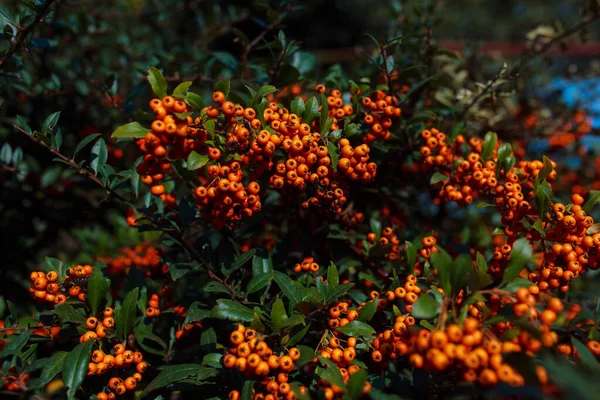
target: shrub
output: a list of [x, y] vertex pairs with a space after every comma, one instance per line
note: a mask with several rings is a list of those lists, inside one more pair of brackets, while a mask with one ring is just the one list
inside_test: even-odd
[[[104, 201], [99, 211], [110, 222], [72, 231], [50, 247], [53, 255], [24, 276], [19, 266], [11, 269], [22, 296], [30, 289], [27, 303], [6, 297], [7, 310], [0, 331], [3, 391], [39, 398], [168, 398], [290, 399], [499, 397], [593, 397], [600, 353], [596, 270], [600, 267], [599, 190], [600, 166], [583, 142], [594, 134], [585, 110], [566, 110], [549, 129], [542, 112], [526, 107], [514, 108], [515, 97], [533, 104], [529, 93], [511, 94], [532, 61], [563, 39], [594, 21], [600, 14], [592, 6], [577, 25], [548, 36], [534, 36], [523, 58], [511, 68], [505, 65], [487, 84], [465, 84], [466, 63], [458, 54], [438, 48], [428, 26], [435, 21], [435, 6], [401, 20], [391, 40], [371, 38], [373, 53], [360, 68], [304, 66], [309, 54], [277, 28], [295, 5], [286, 2], [273, 11], [271, 22], [253, 40], [236, 30], [243, 48], [239, 58], [221, 50], [197, 59], [205, 64], [187, 80], [188, 62], [166, 56], [148, 69], [135, 101], [113, 92], [110, 78], [101, 89], [107, 100], [101, 111], [122, 122], [108, 138], [87, 127], [75, 141], [60, 110], [43, 119], [15, 117], [14, 128], [62, 164], [53, 177], [45, 178], [46, 186], [82, 187], [81, 197]], [[57, 11], [51, 1], [31, 6], [35, 19], [20, 18], [14, 41], [0, 60], [0, 73], [44, 17]], [[9, 184], [26, 185], [32, 163], [19, 148], [6, 143], [0, 156]], [[537, 154], [531, 143], [549, 133], [547, 152]], [[567, 157], [574, 155], [584, 160], [576, 177]], [[168, 44], [148, 39], [140, 45], [148, 51]], [[272, 57], [254, 51], [263, 40]], [[125, 61], [132, 73], [140, 65]], [[493, 64], [482, 58], [480, 69]]]

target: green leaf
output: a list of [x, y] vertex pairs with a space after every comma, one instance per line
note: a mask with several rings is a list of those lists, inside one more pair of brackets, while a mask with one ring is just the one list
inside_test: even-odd
[[421, 295], [418, 299], [413, 305], [411, 313], [415, 318], [422, 319], [431, 319], [435, 317], [439, 314], [440, 310], [440, 304], [435, 297], [428, 295]]
[[331, 159], [331, 166], [335, 173], [337, 170], [339, 158], [337, 151], [337, 146], [331, 141], [330, 140], [327, 144], [329, 155]]
[[29, 339], [31, 335], [31, 331], [26, 331], [16, 335], [11, 335], [10, 339], [0, 353], [0, 359], [17, 354], [18, 354], [25, 345]]
[[217, 82], [214, 87], [214, 91], [220, 91], [224, 93], [225, 97], [229, 96], [230, 91], [231, 83], [229, 78], [225, 79], [224, 79]]
[[195, 151], [192, 151], [189, 155], [187, 161], [187, 169], [190, 170], [195, 170], [201, 168], [207, 164], [210, 159], [209, 158], [208, 154], [200, 154]]
[[193, 111], [197, 112], [201, 112], [201, 111], [205, 106], [204, 100], [203, 100], [201, 96], [195, 93], [191, 92], [187, 92], [185, 99], [185, 102], [190, 106]]
[[215, 318], [223, 319], [227, 319], [233, 321], [252, 321], [254, 318], [254, 312], [249, 308], [236, 301], [224, 299], [219, 299], [213, 309], [212, 308], [211, 316]]
[[32, 134], [32, 130], [30, 127], [21, 116], [17, 116], [16, 118], [15, 125], [16, 127], [20, 128], [24, 131], [28, 133], [30, 135]]
[[506, 283], [511, 281], [517, 277], [521, 271], [532, 258], [533, 251], [528, 239], [526, 238], [520, 238], [514, 242], [510, 256], [510, 260], [504, 272], [502, 282]]
[[96, 142], [92, 148], [90, 158], [90, 166], [94, 171], [96, 173], [105, 165], [108, 158], [108, 152], [107, 147], [105, 141], [101, 138]]
[[296, 115], [301, 117], [305, 110], [305, 103], [302, 97], [298, 95], [291, 103], [291, 112]]
[[310, 125], [310, 124], [319, 114], [319, 105], [317, 100], [315, 97], [311, 97], [306, 103], [305, 108], [305, 110], [302, 116], [302, 122]]
[[274, 279], [277, 284], [283, 292], [286, 297], [290, 300], [292, 306], [302, 301], [303, 299], [302, 287], [285, 274], [275, 270], [274, 275]]
[[496, 133], [490, 131], [485, 135], [483, 144], [482, 149], [481, 155], [480, 155], [482, 160], [487, 160], [496, 148], [498, 138]]
[[499, 172], [501, 168], [502, 168], [505, 162], [512, 152], [512, 146], [508, 143], [502, 143], [499, 148], [498, 151], [497, 168]]
[[253, 277], [249, 282], [246, 290], [248, 294], [256, 292], [268, 285], [273, 278], [272, 272], [268, 273], [263, 273], [259, 275]]
[[100, 133], [96, 133], [88, 136], [81, 140], [77, 145], [73, 154], [73, 159], [77, 153], [94, 140], [101, 135]]
[[372, 319], [376, 312], [378, 307], [378, 299], [374, 299], [374, 300], [367, 302], [366, 303], [359, 311], [358, 309], [358, 320], [364, 322], [369, 321]]
[[149, 67], [148, 72], [147, 79], [151, 86], [152, 90], [157, 97], [161, 99], [167, 96], [167, 83], [165, 79], [160, 71], [154, 67]]
[[338, 286], [334, 289], [329, 291], [326, 296], [325, 301], [326, 303], [330, 303], [332, 301], [336, 300], [341, 296], [350, 290], [354, 285], [354, 283], [348, 283], [346, 284], [342, 284]]
[[211, 368], [196, 364], [181, 364], [177, 365], [165, 366], [156, 378], [151, 381], [145, 388], [140, 397], [143, 397], [154, 390], [165, 387], [171, 384], [185, 380], [188, 381], [194, 381], [199, 382], [215, 376], [219, 373], [215, 368]]
[[12, 149], [9, 143], [4, 143], [0, 151], [0, 161], [5, 164], [10, 165], [12, 160]]
[[355, 135], [359, 133], [360, 131], [361, 125], [357, 123], [350, 123], [344, 125], [343, 134], [343, 136], [347, 138]]
[[102, 302], [109, 290], [110, 286], [110, 280], [106, 279], [103, 274], [100, 268], [94, 268], [88, 280], [88, 284], [87, 299], [88, 303], [93, 314], [97, 314], [98, 311]]
[[576, 349], [582, 364], [591, 371], [598, 372], [600, 371], [600, 363], [596, 360], [595, 356], [591, 353], [588, 347], [574, 337], [571, 337], [572, 344]]
[[452, 260], [450, 256], [444, 251], [440, 251], [431, 255], [431, 260], [434, 267], [438, 272], [438, 279], [440, 286], [444, 291], [447, 295], [451, 293], [451, 270]]
[[136, 317], [137, 305], [137, 301], [139, 293], [139, 288], [135, 287], [130, 293], [128, 293], [120, 307], [119, 317], [116, 323], [116, 328], [120, 338], [124, 340], [127, 338], [133, 327]]
[[211, 316], [211, 311], [200, 308], [200, 302], [193, 302], [188, 309], [184, 323], [188, 323], [193, 322], [200, 321]]
[[64, 303], [66, 304], [61, 304], [56, 306], [54, 311], [59, 318], [62, 323], [69, 323], [84, 324], [86, 320], [86, 317], [84, 313], [77, 309], [76, 309], [70, 304]]
[[252, 268], [253, 276], [256, 277], [259, 275], [269, 273], [273, 270], [272, 261], [268, 253], [263, 249], [258, 249], [253, 259], [252, 264]]
[[95, 340], [89, 340], [78, 345], [66, 356], [62, 365], [62, 378], [64, 385], [68, 388], [67, 395], [68, 399], [71, 400], [75, 399], [75, 395], [86, 377], [90, 354]]
[[452, 266], [451, 278], [452, 284], [452, 294], [454, 295], [458, 294], [459, 291], [464, 288], [469, 279], [470, 274], [471, 270], [472, 262], [471, 256], [467, 254], [463, 254], [453, 261]]
[[435, 172], [430, 179], [430, 185], [432, 185], [448, 180], [449, 177], [439, 172]]
[[552, 202], [553, 195], [551, 186], [544, 180], [536, 187], [535, 186], [534, 192], [539, 215], [541, 218], [545, 213], [546, 209], [549, 207]]
[[366, 370], [361, 368], [349, 377], [347, 388], [348, 388], [348, 394], [351, 399], [357, 399], [362, 397], [363, 393], [364, 386], [366, 382], [367, 375]]
[[50, 361], [46, 365], [42, 371], [40, 377], [40, 382], [42, 386], [53, 380], [56, 375], [61, 371], [65, 361], [65, 359], [69, 353], [64, 351], [58, 351], [51, 356]]
[[256, 108], [257, 105], [261, 102], [264, 97], [272, 93], [273, 93], [277, 92], [277, 88], [275, 86], [269, 85], [264, 85], [255, 93], [257, 94], [253, 95], [250, 101], [248, 106], [252, 108]]
[[338, 270], [336, 266], [333, 262], [331, 262], [327, 273], [327, 280], [329, 287], [330, 290], [335, 289], [339, 284], [339, 277]]
[[361, 336], [370, 336], [375, 335], [376, 331], [369, 325], [361, 321], [356, 320], [349, 323], [342, 327], [338, 327], [336, 330], [339, 332], [344, 334], [348, 336], [352, 336], [356, 337]]
[[142, 126], [137, 122], [132, 122], [121, 126], [114, 131], [111, 135], [112, 138], [143, 138], [150, 130]]
[[344, 389], [345, 385], [343, 378], [339, 369], [332, 361], [321, 356], [317, 357], [323, 366], [324, 365], [326, 367], [317, 366], [315, 373], [316, 375], [327, 382], [334, 384]]
[[239, 257], [235, 260], [231, 267], [230, 272], [230, 273], [236, 270], [246, 264], [252, 258], [253, 258], [256, 252], [256, 249], [250, 249], [250, 250], [244, 253]]
[[321, 128], [321, 134], [325, 134], [323, 128], [328, 118], [329, 107], [326, 98], [325, 94], [321, 93], [320, 95], [321, 103], [321, 107], [319, 124]]
[[525, 287], [523, 288], [528, 288], [534, 285], [532, 282], [527, 279], [526, 279], [518, 277], [508, 282], [503, 288], [504, 291], [509, 292], [515, 292], [520, 288]]
[[303, 328], [292, 336], [289, 341], [287, 345], [288, 346], [293, 346], [300, 342], [304, 337], [308, 331], [310, 327], [310, 323]]
[[254, 396], [253, 395], [253, 389], [254, 381], [250, 380], [245, 380], [242, 390], [240, 398], [240, 400], [252, 400]]
[[587, 214], [591, 213], [591, 212], [594, 207], [600, 200], [600, 190], [591, 190], [589, 193], [589, 197], [585, 204], [584, 204], [582, 208]]
[[61, 112], [59, 111], [52, 114], [46, 118], [42, 124], [41, 129], [42, 133], [46, 134], [51, 133], [56, 126], [58, 122]]
[[271, 310], [271, 320], [272, 328], [275, 330], [279, 329], [282, 324], [288, 319], [288, 317], [285, 310], [285, 306], [282, 300], [278, 298], [273, 304]]
[[193, 82], [191, 81], [186, 81], [181, 83], [174, 89], [173, 93], [173, 97], [180, 100], [186, 100], [189, 87], [191, 86]]

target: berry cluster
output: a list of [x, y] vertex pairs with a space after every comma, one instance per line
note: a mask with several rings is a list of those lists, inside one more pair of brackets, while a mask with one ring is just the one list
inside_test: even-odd
[[390, 130], [393, 124], [393, 118], [400, 118], [402, 108], [398, 107], [399, 100], [396, 96], [388, 94], [382, 90], [378, 90], [370, 97], [362, 97], [361, 102], [365, 111], [364, 122], [370, 127], [370, 131], [364, 136], [363, 141], [366, 143], [372, 143], [378, 139], [388, 140], [392, 134]]
[[160, 297], [155, 293], [153, 294], [152, 294], [150, 299], [148, 302], [148, 306], [146, 309], [146, 316], [151, 318], [159, 316], [161, 312], [159, 307]]
[[118, 343], [113, 348], [110, 354], [106, 354], [100, 349], [93, 351], [89, 359], [87, 376], [98, 375], [104, 375], [113, 369], [120, 369], [125, 370], [135, 366], [135, 372], [130, 376], [123, 380], [121, 377], [115, 376], [109, 379], [108, 383], [104, 391], [101, 392], [96, 395], [97, 400], [113, 400], [119, 395], [123, 395], [128, 391], [133, 391], [137, 385], [142, 379], [142, 374], [146, 371], [148, 364], [144, 362], [142, 353], [136, 351], [126, 350], [122, 344]]
[[349, 306], [351, 303], [351, 301], [343, 301], [339, 302], [336, 302], [331, 305], [329, 309], [329, 317], [328, 325], [331, 329], [335, 329], [341, 326], [344, 326], [353, 321], [358, 319], [358, 311], [355, 309], [350, 309]]
[[98, 338], [102, 339], [102, 338], [106, 337], [106, 330], [114, 328], [115, 322], [113, 317], [114, 311], [111, 307], [107, 307], [103, 312], [103, 317], [102, 321], [95, 317], [94, 316], [87, 318], [85, 325], [88, 330], [80, 337], [80, 343]]
[[[345, 341], [338, 338], [337, 336], [333, 335], [327, 340], [327, 344], [319, 350], [319, 355], [332, 361], [334, 365], [338, 368], [345, 383], [348, 383], [349, 378], [361, 369], [358, 365], [351, 364], [356, 357], [356, 351], [357, 339], [354, 337], [348, 337]], [[330, 400], [336, 398], [342, 398], [344, 394], [343, 388], [333, 383], [320, 379], [318, 385], [323, 388], [325, 399]], [[371, 388], [371, 383], [366, 381], [363, 388], [363, 393], [368, 393]], [[317, 363], [319, 359], [315, 358], [312, 363]], [[345, 342], [345, 346], [342, 345]]]
[[30, 277], [32, 283], [29, 288], [30, 293], [32, 293], [36, 299], [56, 304], [62, 304], [66, 302], [68, 296], [76, 298], [82, 301], [86, 301], [86, 294], [87, 282], [89, 277], [93, 270], [92, 265], [80, 265], [68, 269], [66, 277], [59, 283], [59, 276], [57, 271], [52, 270], [47, 273], [40, 271], [35, 271], [31, 272]]
[[[234, 368], [243, 374], [246, 379], [257, 379], [259, 387], [254, 396], [256, 400], [272, 395], [271, 399], [290, 399], [295, 398], [288, 383], [288, 375], [294, 368], [294, 362], [300, 358], [300, 351], [296, 348], [289, 348], [287, 355], [280, 356], [276, 355], [266, 342], [258, 338], [256, 331], [240, 324], [230, 335], [231, 346], [222, 361], [225, 368]], [[235, 390], [230, 393], [229, 398], [239, 399], [239, 392]]]
[[[334, 88], [326, 98], [328, 109], [328, 117], [332, 119], [332, 123], [330, 129], [332, 132], [339, 129], [341, 120], [354, 114], [354, 107], [350, 104], [344, 104], [341, 91]], [[317, 84], [315, 88], [315, 92], [325, 95], [327, 91], [326, 85], [321, 84]], [[317, 121], [313, 121], [313, 128], [316, 130], [320, 130]]]
[[15, 367], [8, 368], [9, 373], [5, 376], [0, 376], [0, 380], [2, 381], [1, 389], [6, 390], [13, 392], [19, 392], [27, 390], [27, 382], [30, 376], [29, 374], [24, 372], [20, 373], [14, 373]]
[[149, 243], [142, 243], [133, 247], [124, 247], [118, 250], [117, 255], [113, 257], [107, 256], [99, 256], [97, 259], [106, 263], [106, 268], [109, 275], [127, 275], [131, 267], [143, 270], [146, 276], [150, 276], [154, 273], [164, 274], [168, 272], [168, 268], [167, 264], [161, 261], [162, 252], [158, 249], [154, 247]]
[[315, 273], [319, 271], [320, 267], [319, 264], [314, 261], [314, 257], [304, 257], [304, 258], [301, 263], [299, 263], [295, 264], [293, 271], [297, 273], [302, 272], [302, 271], [306, 272], [310, 271], [311, 273]]

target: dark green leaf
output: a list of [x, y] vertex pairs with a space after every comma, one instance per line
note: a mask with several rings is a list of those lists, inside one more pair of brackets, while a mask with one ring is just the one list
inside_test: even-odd
[[348, 336], [352, 336], [356, 337], [361, 336], [370, 336], [375, 335], [376, 331], [369, 325], [363, 322], [355, 320], [349, 323], [342, 327], [338, 327], [336, 330], [339, 332], [344, 334]]
[[450, 256], [444, 251], [440, 251], [431, 255], [431, 260], [434, 267], [438, 272], [438, 279], [440, 286], [446, 294], [451, 294], [451, 270], [452, 260]]
[[271, 310], [271, 320], [272, 328], [275, 330], [279, 329], [282, 324], [288, 319], [285, 309], [285, 305], [281, 299], [277, 299], [273, 304]]
[[291, 103], [291, 112], [296, 115], [301, 117], [305, 110], [305, 103], [301, 96], [297, 96]]
[[108, 158], [108, 152], [107, 147], [105, 141], [101, 138], [96, 142], [92, 148], [90, 158], [90, 166], [94, 171], [96, 173], [105, 165]]
[[339, 277], [338, 270], [336, 266], [333, 262], [331, 262], [327, 273], [327, 281], [330, 290], [335, 289], [339, 284]]
[[157, 97], [161, 99], [167, 96], [167, 83], [165, 79], [160, 71], [154, 67], [149, 67], [148, 72], [147, 79], [151, 86], [152, 90]]
[[521, 238], [514, 242], [510, 256], [510, 260], [504, 272], [502, 281], [506, 283], [511, 281], [517, 277], [521, 271], [531, 259], [533, 253], [532, 248], [527, 238]]
[[108, 292], [110, 287], [110, 281], [105, 278], [100, 268], [94, 268], [88, 280], [88, 284], [87, 301], [93, 314], [97, 313], [103, 300]]
[[174, 89], [173, 93], [173, 97], [180, 100], [186, 100], [188, 91], [193, 82], [191, 81], [186, 81], [181, 83]]
[[225, 79], [224, 79], [217, 82], [214, 87], [214, 91], [220, 91], [224, 93], [225, 97], [229, 96], [231, 84], [229, 78]]
[[378, 300], [377, 298], [373, 300], [366, 303], [358, 312], [358, 320], [361, 321], [366, 322], [371, 320], [375, 314], [377, 310], [378, 306]]
[[50, 361], [46, 365], [42, 371], [40, 378], [40, 384], [44, 385], [53, 380], [56, 375], [62, 370], [65, 359], [69, 353], [62, 351], [58, 351], [51, 356]]
[[17, 354], [18, 354], [25, 345], [29, 339], [31, 335], [31, 331], [25, 331], [17, 335], [11, 335], [10, 338], [2, 351], [0, 351], [0, 359]]
[[467, 254], [463, 254], [453, 261], [452, 266], [451, 278], [452, 284], [452, 294], [454, 295], [458, 294], [459, 291], [464, 288], [468, 280], [471, 271], [472, 261], [471, 256]]
[[418, 299], [413, 305], [411, 313], [415, 318], [422, 319], [431, 319], [435, 317], [439, 314], [440, 310], [440, 304], [435, 297], [428, 295], [421, 295]]
[[121, 126], [114, 131], [111, 135], [112, 138], [143, 138], [150, 130], [142, 126], [137, 122], [132, 122]]
[[350, 290], [354, 285], [353, 283], [348, 283], [346, 284], [342, 284], [338, 286], [334, 289], [329, 291], [326, 296], [325, 301], [326, 303], [330, 303], [332, 301], [336, 300], [341, 296]]
[[246, 264], [252, 258], [253, 258], [256, 252], [256, 249], [250, 249], [250, 250], [244, 253], [239, 257], [235, 260], [231, 267], [230, 272], [230, 273], [236, 270]]
[[201, 96], [195, 93], [191, 92], [187, 92], [185, 99], [185, 102], [190, 106], [193, 111], [197, 112], [201, 112], [205, 105], [204, 106], [204, 101]]
[[77, 391], [80, 387], [87, 374], [89, 359], [94, 340], [89, 340], [78, 345], [66, 356], [62, 365], [62, 379], [65, 385], [68, 389], [67, 394], [68, 400], [73, 400]]
[[432, 185], [448, 180], [449, 177], [439, 172], [435, 172], [430, 179], [430, 185]]
[[263, 288], [268, 285], [273, 278], [272, 272], [267, 273], [262, 273], [258, 275], [253, 277], [249, 282], [246, 289], [248, 294], [253, 293]]
[[585, 204], [584, 204], [582, 208], [585, 212], [589, 214], [600, 200], [600, 190], [591, 190], [589, 193], [589, 197]]
[[596, 360], [595, 356], [591, 353], [588, 347], [574, 337], [571, 337], [572, 344], [576, 349], [582, 364], [591, 371], [600, 372], [600, 363]]
[[302, 122], [310, 125], [310, 124], [319, 114], [319, 105], [317, 100], [315, 97], [311, 97], [306, 103], [305, 108], [305, 110], [302, 116]]
[[331, 159], [331, 166], [335, 173], [336, 171], [337, 173], [337, 169], [339, 158], [337, 151], [337, 146], [331, 141], [330, 140], [327, 144], [329, 155]]
[[136, 317], [137, 305], [137, 301], [139, 293], [139, 289], [137, 287], [128, 293], [120, 307], [119, 318], [116, 322], [116, 328], [120, 338], [124, 340], [127, 338], [133, 327]]
[[197, 364], [181, 364], [177, 365], [165, 366], [156, 378], [149, 383], [145, 388], [140, 397], [143, 397], [154, 390], [165, 387], [171, 384], [191, 378], [195, 381], [199, 382], [215, 376], [219, 373], [215, 368], [210, 368]]
[[236, 301], [224, 299], [219, 299], [213, 309], [212, 308], [211, 316], [215, 318], [223, 319], [227, 319], [233, 321], [252, 321], [254, 318], [254, 312], [249, 308]]
[[283, 292], [286, 297], [290, 300], [292, 304], [297, 304], [303, 300], [303, 294], [300, 286], [285, 274], [277, 271], [274, 271], [274, 279], [277, 284]]
[[76, 154], [95, 139], [101, 135], [100, 133], [96, 133], [88, 136], [81, 140], [77, 145], [73, 154], [73, 158], [74, 158]]
[[61, 304], [56, 306], [54, 312], [58, 316], [62, 323], [72, 323], [81, 324], [85, 323], [86, 317], [84, 313], [77, 309], [76, 309], [70, 304], [64, 303], [66, 304]]
[[366, 370], [361, 368], [353, 374], [350, 377], [348, 381], [348, 394], [351, 399], [357, 399], [362, 397], [363, 393], [364, 386], [366, 382], [367, 375]]
[[480, 155], [482, 160], [487, 160], [496, 148], [498, 138], [496, 133], [490, 131], [485, 135], [483, 144], [482, 149], [481, 155]]
[[52, 114], [45, 119], [41, 127], [42, 133], [47, 134], [52, 132], [58, 122], [61, 112], [59, 111]]
[[208, 163], [209, 159], [210, 161], [208, 154], [200, 154], [195, 151], [192, 151], [189, 155], [187, 161], [187, 169], [190, 170], [195, 170], [201, 168]]

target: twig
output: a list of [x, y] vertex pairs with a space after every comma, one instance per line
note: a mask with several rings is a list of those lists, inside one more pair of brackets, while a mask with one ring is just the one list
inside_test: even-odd
[[28, 137], [35, 143], [45, 148], [58, 158], [65, 162], [73, 168], [77, 170], [78, 173], [94, 182], [105, 190], [111, 195], [117, 199], [131, 206], [131, 201], [127, 199], [115, 191], [93, 174], [89, 171], [82, 167], [76, 162], [72, 159], [64, 155], [58, 151], [50, 147], [45, 143], [41, 140], [30, 134], [21, 128], [15, 125], [13, 125], [16, 129], [24, 134]]
[[588, 25], [594, 22], [600, 17], [600, 13], [596, 13], [584, 19], [577, 24], [565, 30], [558, 35], [553, 37], [546, 43], [537, 50], [530, 51], [523, 54], [517, 64], [508, 74], [502, 73], [499, 74], [483, 88], [481, 92], [471, 101], [465, 109], [462, 114], [463, 119], [469, 112], [498, 80], [506, 76], [514, 76], [520, 72], [528, 63], [538, 56], [543, 54], [551, 48], [558, 42], [579, 31]]
[[45, 16], [48, 11], [54, 0], [47, 0], [41, 8], [37, 13], [33, 21], [25, 28], [20, 30], [16, 37], [12, 41], [12, 45], [6, 53], [0, 60], [0, 69], [8, 61], [17, 50], [27, 36], [34, 30], [36, 26], [44, 20]]
[[[47, 144], [15, 125], [12, 125], [18, 130], [30, 138], [34, 142], [50, 151], [54, 155], [76, 169], [80, 174], [94, 182], [105, 190], [115, 198], [131, 206], [131, 202], [104, 183], [89, 171], [82, 167], [72, 159], [68, 158], [58, 151], [49, 147]], [[164, 230], [162, 231], [168, 235], [182, 246], [192, 257], [205, 266], [206, 271], [211, 278], [224, 285], [231, 294], [233, 298], [240, 298], [232, 287], [219, 277], [210, 269], [209, 265], [200, 254], [185, 241], [180, 231]], [[160, 223], [151, 216], [146, 215], [146, 218], [158, 227]]]

